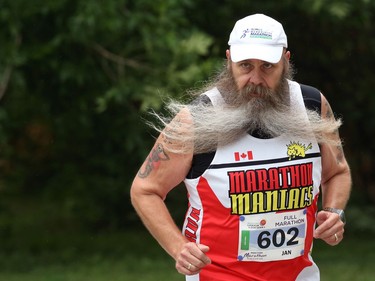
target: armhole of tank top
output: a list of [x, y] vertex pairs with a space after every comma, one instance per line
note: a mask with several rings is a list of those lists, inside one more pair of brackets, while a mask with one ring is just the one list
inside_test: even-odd
[[320, 115], [321, 113], [321, 94], [319, 90], [313, 87], [307, 85], [301, 84], [300, 85], [304, 102], [306, 108], [312, 110], [317, 111]]
[[[318, 112], [319, 115], [321, 115], [321, 93], [318, 89], [308, 85], [300, 84], [301, 89], [304, 102], [306, 108]], [[319, 146], [320, 148], [320, 143]]]
[[[193, 156], [191, 168], [186, 176], [187, 179], [193, 179], [198, 177], [201, 176], [211, 163], [215, 155], [216, 151], [208, 153], [195, 154], [194, 156]], [[202, 103], [206, 104], [212, 104], [212, 103], [210, 99], [207, 95], [201, 95], [191, 103], [194, 104]]]

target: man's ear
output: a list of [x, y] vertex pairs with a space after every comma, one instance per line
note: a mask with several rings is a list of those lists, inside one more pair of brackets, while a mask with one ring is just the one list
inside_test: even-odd
[[230, 51], [228, 48], [226, 51], [227, 65], [228, 70], [230, 68], [231, 60]]
[[290, 51], [286, 51], [284, 57], [285, 55], [285, 57], [287, 60], [288, 62], [290, 59], [291, 55]]
[[230, 51], [228, 48], [226, 51], [226, 56], [227, 60], [230, 60]]

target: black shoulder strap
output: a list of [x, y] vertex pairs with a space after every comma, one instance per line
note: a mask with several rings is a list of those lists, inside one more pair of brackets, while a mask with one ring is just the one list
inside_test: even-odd
[[300, 84], [301, 89], [303, 98], [305, 105], [306, 108], [308, 109], [317, 111], [320, 115], [321, 111], [321, 94], [319, 90], [311, 86]]
[[206, 94], [203, 94], [194, 99], [191, 103], [193, 105], [202, 104], [209, 105], [207, 104], [212, 104], [211, 100], [210, 99]]

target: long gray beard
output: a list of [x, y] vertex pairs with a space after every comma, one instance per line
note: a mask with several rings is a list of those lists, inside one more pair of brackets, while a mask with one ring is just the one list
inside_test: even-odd
[[332, 120], [322, 119], [316, 111], [306, 110], [297, 110], [290, 99], [287, 78], [287, 74], [284, 74], [275, 91], [262, 87], [249, 86], [239, 91], [236, 86], [234, 80], [229, 71], [223, 71], [215, 85], [221, 93], [225, 103], [215, 106], [202, 103], [194, 103], [186, 105], [171, 101], [167, 107], [173, 114], [178, 116], [170, 122], [159, 115], [156, 115], [165, 126], [165, 130], [158, 129], [162, 134], [167, 149], [173, 152], [180, 153], [192, 152], [196, 154], [210, 152], [216, 150], [218, 144], [225, 145], [237, 140], [245, 134], [257, 132], [258, 136], [265, 138], [273, 138], [281, 135], [293, 137], [293, 139], [300, 141], [309, 140], [314, 136], [319, 143], [327, 143], [338, 145], [337, 141], [332, 141], [332, 136], [337, 130], [341, 124], [341, 120]]

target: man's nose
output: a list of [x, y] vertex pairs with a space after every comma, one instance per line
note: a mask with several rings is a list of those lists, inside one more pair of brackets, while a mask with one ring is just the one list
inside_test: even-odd
[[263, 79], [261, 74], [259, 70], [255, 69], [254, 68], [252, 72], [251, 70], [250, 76], [248, 82], [250, 84], [252, 84], [257, 86], [259, 85], [263, 85]]

